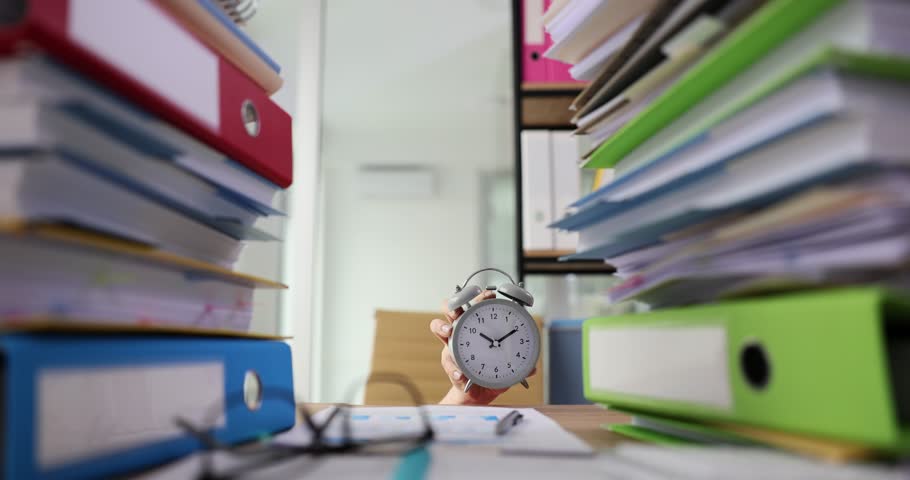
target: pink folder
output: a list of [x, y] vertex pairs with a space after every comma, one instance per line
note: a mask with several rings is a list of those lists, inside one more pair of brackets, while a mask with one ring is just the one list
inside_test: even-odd
[[544, 58], [543, 54], [547, 47], [548, 37], [544, 31], [543, 20], [543, 15], [548, 2], [544, 0], [523, 0], [521, 4], [522, 48], [522, 82], [528, 82], [543, 83], [549, 81], [549, 74], [547, 66], [548, 60]]
[[[571, 65], [563, 63], [557, 60], [546, 58], [544, 60], [547, 71], [547, 81], [551, 83], [577, 83], [578, 81], [572, 78], [569, 72]], [[548, 33], [546, 33], [546, 43], [544, 48], [544, 52], [551, 47], [554, 42]], [[552, 0], [545, 0], [546, 5], [546, 9], [549, 9]]]
[[536, 83], [575, 83], [569, 72], [570, 65], [554, 60], [543, 57], [543, 53], [552, 45], [552, 38], [544, 31], [543, 16], [553, 0], [523, 0], [521, 4], [522, 26], [522, 81]]

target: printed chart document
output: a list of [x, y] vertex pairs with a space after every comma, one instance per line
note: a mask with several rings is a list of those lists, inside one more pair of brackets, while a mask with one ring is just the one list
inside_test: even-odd
[[[584, 456], [593, 454], [591, 447], [551, 419], [532, 408], [477, 407], [459, 406], [431, 405], [424, 407], [430, 418], [437, 442], [447, 444], [496, 446], [501, 454], [536, 455], [571, 455]], [[423, 424], [416, 407], [354, 407], [351, 414], [351, 425], [352, 435], [359, 440], [386, 438], [412, 433], [416, 435], [423, 431]], [[524, 418], [505, 435], [495, 435], [495, 427], [499, 420], [509, 414], [513, 410], [517, 410]], [[342, 424], [337, 417], [326, 433], [329, 438], [340, 438]], [[330, 415], [332, 409], [326, 409], [316, 414], [314, 420], [319, 424]]]

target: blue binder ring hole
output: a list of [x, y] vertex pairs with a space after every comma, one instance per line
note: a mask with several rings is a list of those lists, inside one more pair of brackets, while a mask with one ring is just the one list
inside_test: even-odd
[[744, 345], [740, 353], [740, 367], [747, 384], [752, 388], [756, 390], [762, 390], [766, 388], [770, 382], [771, 376], [771, 364], [769, 356], [761, 343], [754, 341]]
[[254, 370], [249, 370], [245, 372], [243, 384], [243, 399], [245, 404], [250, 411], [256, 411], [261, 407], [263, 398], [263, 391], [262, 382], [258, 374]]

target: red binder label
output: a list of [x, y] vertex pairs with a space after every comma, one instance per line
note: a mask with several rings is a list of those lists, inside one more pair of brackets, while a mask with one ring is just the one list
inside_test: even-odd
[[292, 180], [292, 148], [291, 119], [254, 81], [185, 30], [165, 11], [149, 0], [29, 0], [24, 18], [20, 22], [0, 27], [0, 53], [10, 54], [26, 47], [37, 46], [65, 64], [98, 82], [281, 187], [288, 187]]
[[[219, 89], [213, 87], [219, 85], [218, 56], [194, 40], [192, 35], [173, 22], [154, 5], [143, 1], [131, 0], [119, 0], [105, 5], [106, 15], [99, 17], [96, 0], [70, 0], [67, 30], [72, 39], [107, 63], [127, 74], [149, 89], [156, 91], [180, 105], [192, 116], [212, 129], [218, 129], [220, 121]], [[156, 49], [146, 50], [144, 55], [137, 55], [137, 51], [142, 51], [147, 38], [155, 38]], [[144, 18], [143, 22], [129, 22], [111, 21], [120, 18]]]

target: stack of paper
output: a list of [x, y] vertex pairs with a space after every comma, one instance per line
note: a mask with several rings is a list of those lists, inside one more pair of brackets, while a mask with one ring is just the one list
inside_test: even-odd
[[[902, 378], [909, 366], [903, 329], [909, 313], [904, 307], [910, 287], [910, 139], [906, 132], [910, 109], [910, 4], [885, 0], [764, 1], [669, 1], [656, 6], [638, 28], [654, 28], [637, 41], [631, 38], [575, 104], [578, 133], [590, 136], [596, 146], [582, 159], [587, 167], [616, 168], [614, 180], [575, 202], [571, 213], [551, 226], [579, 235], [577, 253], [568, 258], [603, 260], [615, 266], [622, 281], [608, 292], [610, 301], [638, 300], [653, 311], [620, 317], [592, 319], [585, 323], [585, 396], [642, 413], [643, 423], [617, 431], [650, 440], [702, 437], [706, 430], [680, 429], [697, 424], [760, 443], [839, 460], [876, 455], [899, 456], [910, 448], [900, 420], [909, 403]], [[831, 399], [836, 386], [858, 393], [842, 403]], [[841, 356], [851, 359], [849, 365], [835, 366]]]
[[25, 0], [4, 4], [0, 29], [0, 355], [3, 359], [0, 389], [0, 478], [109, 478], [189, 454], [202, 446], [192, 432], [202, 431], [230, 445], [291, 427], [295, 421], [290, 348], [280, 338], [250, 331], [256, 288], [281, 289], [282, 284], [232, 271], [247, 241], [278, 239], [257, 227], [264, 218], [284, 215], [270, 204], [292, 181], [291, 117], [268, 97], [281, 85], [277, 66], [237, 28], [213, 0], [182, 2], [127, 0], [109, 2]]
[[253, 292], [255, 288], [283, 288], [280, 284], [179, 257], [157, 255], [151, 251], [95, 237], [88, 237], [67, 229], [52, 231], [29, 230], [22, 227], [11, 227], [0, 231], [0, 249], [6, 259], [0, 267], [0, 328], [9, 329], [108, 327], [125, 328], [130, 327], [217, 330], [245, 333], [249, 328], [253, 309]]
[[[237, 260], [246, 240], [276, 240], [273, 236], [253, 226], [258, 219], [281, 213], [270, 206], [278, 187], [227, 162], [214, 151], [104, 92], [99, 86], [41, 56], [31, 56], [0, 61], [0, 98], [8, 99], [0, 109], [3, 128], [0, 134], [0, 221], [16, 225], [63, 224], [144, 245], [227, 269]], [[48, 255], [37, 252], [21, 257], [13, 254], [16, 242], [6, 242], [2, 252], [17, 263], [6, 261], [12, 273], [1, 281], [7, 285], [1, 325], [24, 324], [25, 317], [94, 323], [202, 326], [209, 328], [245, 331], [249, 327], [252, 289], [259, 285], [273, 288], [281, 285], [262, 280], [234, 282], [236, 293], [217, 301], [202, 289], [181, 287], [166, 295], [138, 281], [126, 282], [129, 292], [96, 296], [93, 292], [112, 288], [94, 283], [100, 267], [113, 278], [142, 278], [129, 263], [75, 266], [81, 253], [71, 250], [70, 271], [89, 280], [85, 286], [64, 288], [52, 282], [24, 282], [32, 269], [45, 279], [57, 279]], [[184, 163], [174, 157], [181, 149], [196, 159]], [[170, 268], [178, 278], [186, 268]], [[173, 288], [187, 282], [164, 281]], [[20, 296], [26, 291], [41, 291], [37, 295]], [[117, 257], [114, 250], [105, 256]]]
[[695, 0], [681, 1], [657, 0], [645, 2], [623, 2], [611, 1], [571, 2], [554, 15], [547, 27], [556, 42], [546, 55], [573, 64], [570, 70], [574, 77], [592, 82], [573, 103], [574, 116], [572, 120], [578, 127], [576, 134], [587, 136], [590, 147], [579, 160], [586, 161], [596, 149], [643, 110], [681, 76], [714, 45], [762, 2], [758, 0], [733, 0], [721, 1]]
[[[874, 38], [843, 38], [834, 34], [850, 26], [865, 30], [885, 12], [902, 13], [894, 3], [874, 2], [849, 2], [820, 16], [817, 22], [750, 67], [719, 91], [658, 130], [622, 158], [614, 181], [574, 203], [575, 212], [553, 225], [580, 234], [577, 258], [602, 259], [615, 265], [625, 281], [610, 294], [612, 299], [644, 298], [656, 305], [675, 305], [702, 301], [756, 289], [877, 279], [899, 280], [903, 262], [900, 215], [907, 178], [903, 171], [910, 145], [900, 129], [910, 113], [910, 88], [905, 81], [910, 73], [910, 61], [882, 55], [910, 55], [910, 49], [894, 41], [901, 36], [883, 21]], [[734, 58], [738, 44], [726, 43], [697, 66], [717, 63], [722, 52]], [[636, 118], [636, 123], [658, 120], [654, 108]], [[756, 14], [754, 25], [779, 5], [774, 3]], [[658, 107], [673, 103], [675, 97], [661, 96]], [[831, 46], [849, 41], [857, 46], [849, 49]], [[674, 89], [692, 82], [688, 78], [674, 83]], [[627, 128], [621, 135], [637, 135], [634, 128]], [[843, 249], [854, 250], [844, 259]]]
[[545, 16], [545, 28], [553, 40], [553, 45], [545, 52], [545, 56], [578, 66], [570, 71], [575, 79], [589, 80], [592, 76], [637, 30], [649, 12], [658, 4], [658, 0], [587, 0], [567, 3], [557, 10], [551, 6], [552, 14]]
[[[98, 86], [39, 56], [0, 62], [0, 98], [10, 99], [2, 108], [0, 146], [3, 191], [9, 196], [0, 206], [0, 217], [7, 220], [42, 221], [62, 221], [160, 247], [160, 248], [230, 268], [239, 254], [243, 240], [274, 240], [272, 236], [253, 227], [253, 223], [263, 216], [281, 214], [269, 205], [279, 189], [245, 171], [227, 163], [219, 155], [101, 91]], [[187, 146], [202, 154], [189, 166], [176, 157]]]

